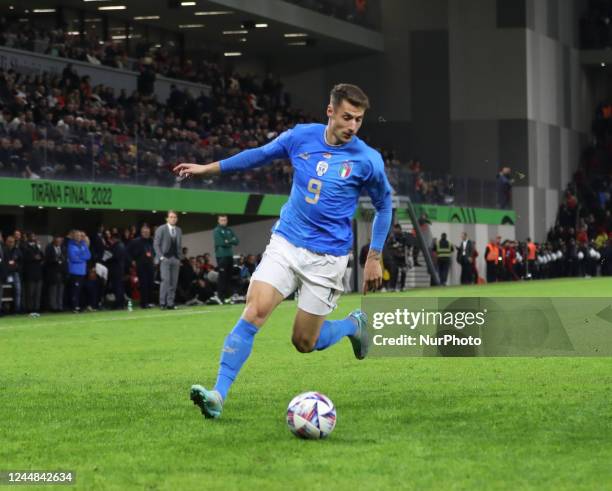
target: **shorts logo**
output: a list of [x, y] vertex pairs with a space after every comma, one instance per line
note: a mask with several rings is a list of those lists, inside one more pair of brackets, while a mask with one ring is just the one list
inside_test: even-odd
[[344, 161], [341, 166], [339, 170], [339, 176], [344, 179], [348, 178], [350, 175], [352, 171], [352, 163], [349, 161]]
[[319, 177], [324, 175], [327, 171], [329, 167], [328, 163], [324, 161], [319, 161], [316, 168], [316, 172]]
[[327, 152], [322, 154], [325, 159], [330, 159], [332, 156], [332, 154]]

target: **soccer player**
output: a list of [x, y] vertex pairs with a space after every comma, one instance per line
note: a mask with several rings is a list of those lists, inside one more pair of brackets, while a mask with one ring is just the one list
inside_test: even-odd
[[190, 396], [206, 418], [219, 418], [229, 389], [251, 352], [255, 336], [276, 307], [287, 297], [297, 291], [298, 310], [294, 321], [292, 341], [298, 351], [304, 353], [326, 349], [346, 337], [351, 341], [355, 357], [364, 359], [368, 352], [367, 319], [363, 312], [356, 310], [343, 320], [327, 321], [326, 316], [333, 311], [343, 287], [342, 280], [353, 242], [351, 223], [362, 189], [367, 191], [376, 210], [370, 248], [364, 270], [363, 292], [380, 287], [382, 280], [381, 253], [392, 219], [391, 191], [380, 154], [357, 137], [369, 100], [365, 93], [355, 85], [339, 84], [332, 89], [327, 110], [328, 124], [299, 124], [261, 147], [244, 151], [228, 159], [204, 165], [181, 163], [173, 170], [181, 177], [206, 176], [249, 169], [263, 165], [275, 159], [290, 159], [294, 170], [292, 189], [288, 201], [282, 208], [280, 218], [273, 227], [271, 239], [253, 276], [247, 294], [246, 305], [241, 317], [225, 340], [221, 355], [219, 372], [214, 389], [209, 390], [199, 385], [192, 386]]

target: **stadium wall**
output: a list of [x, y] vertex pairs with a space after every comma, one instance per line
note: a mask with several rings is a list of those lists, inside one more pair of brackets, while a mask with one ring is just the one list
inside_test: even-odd
[[[265, 249], [269, 241], [272, 227], [277, 220], [276, 218], [241, 224], [234, 224], [231, 217], [229, 221], [229, 226], [234, 231], [240, 242], [239, 245], [234, 247], [234, 254], [261, 254]], [[190, 256], [203, 254], [210, 251], [214, 261], [214, 246], [213, 229], [216, 224], [212, 228], [192, 233], [185, 234], [183, 238], [183, 246], [188, 247]]]
[[419, 158], [427, 171], [493, 180], [501, 165], [507, 165], [527, 176], [515, 183], [514, 201], [518, 214], [517, 237], [541, 240], [554, 221], [561, 191], [571, 179], [590, 130], [590, 120], [596, 101], [580, 58], [578, 42], [578, 19], [584, 0], [551, 1], [547, 0], [415, 0], [411, 1], [387, 0], [382, 5], [383, 33], [386, 52], [350, 59], [322, 59], [320, 68], [299, 69], [300, 61], [275, 67], [285, 76], [286, 86], [304, 106], [320, 115], [333, 83], [349, 80], [359, 84], [371, 95], [373, 106], [362, 132], [374, 144], [396, 152], [402, 159]]

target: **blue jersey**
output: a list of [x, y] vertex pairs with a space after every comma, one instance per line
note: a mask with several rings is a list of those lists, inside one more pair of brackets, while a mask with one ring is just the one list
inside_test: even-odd
[[280, 218], [273, 227], [272, 231], [283, 236], [294, 245], [316, 252], [339, 256], [348, 254], [352, 247], [352, 228], [351, 224], [362, 189], [367, 191], [377, 212], [371, 246], [375, 250], [381, 251], [390, 226], [392, 208], [391, 189], [385, 174], [383, 161], [379, 153], [355, 136], [346, 144], [333, 146], [326, 143], [324, 135], [326, 126], [321, 124], [301, 124], [283, 133], [271, 142], [257, 149], [248, 150], [220, 163], [222, 172], [256, 167], [274, 159], [289, 158], [294, 168], [293, 182], [289, 200], [282, 208]]

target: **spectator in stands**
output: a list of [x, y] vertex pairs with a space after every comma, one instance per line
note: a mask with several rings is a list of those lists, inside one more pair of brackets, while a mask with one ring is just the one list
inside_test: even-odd
[[503, 167], [497, 175], [497, 200], [498, 208], [503, 209], [509, 209], [511, 205], [512, 186], [514, 182], [511, 176], [511, 167]]
[[87, 262], [91, 259], [91, 255], [89, 247], [90, 242], [88, 237], [84, 232], [77, 230], [73, 230], [68, 234], [67, 249], [69, 279], [69, 294], [72, 310], [75, 314], [81, 311], [81, 292], [87, 269]]
[[155, 268], [154, 261], [154, 252], [153, 241], [151, 237], [151, 229], [147, 224], [143, 224], [140, 231], [140, 237], [133, 240], [128, 244], [128, 254], [136, 267], [140, 297], [140, 306], [143, 308], [149, 308], [153, 306], [153, 295]]
[[63, 236], [56, 234], [51, 242], [47, 245], [45, 252], [45, 288], [47, 292], [47, 300], [48, 308], [53, 312], [60, 312], [64, 310], [64, 285], [66, 280], [67, 266], [67, 262], [66, 251], [63, 245]]
[[21, 250], [18, 246], [14, 235], [9, 235], [6, 239], [5, 256], [7, 277], [6, 282], [13, 285], [13, 313], [17, 314], [22, 312], [22, 278], [23, 258]]
[[220, 215], [218, 218], [218, 226], [213, 230], [215, 252], [219, 277], [217, 296], [221, 301], [225, 301], [231, 297], [232, 293], [231, 279], [233, 270], [233, 247], [239, 244], [239, 240], [231, 228], [228, 227], [228, 219], [227, 215]]
[[145, 58], [144, 62], [140, 69], [140, 73], [138, 79], [138, 91], [141, 95], [146, 97], [151, 96], [154, 92], [154, 88], [155, 84], [156, 76], [152, 62], [151, 58]]
[[41, 301], [43, 280], [43, 263], [44, 255], [40, 244], [34, 231], [26, 234], [27, 239], [23, 246], [23, 278], [25, 286], [25, 307], [27, 312], [34, 316], [38, 316], [40, 312]]

